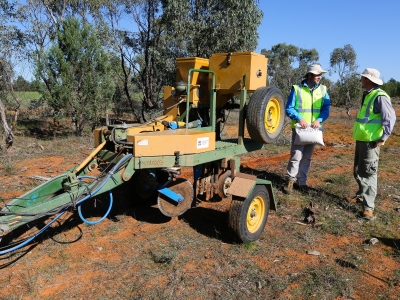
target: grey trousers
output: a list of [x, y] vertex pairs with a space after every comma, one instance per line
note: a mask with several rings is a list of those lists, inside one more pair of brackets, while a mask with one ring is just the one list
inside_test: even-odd
[[316, 144], [302, 145], [293, 145], [296, 133], [294, 129], [292, 131], [292, 143], [290, 153], [291, 157], [290, 157], [287, 168], [287, 174], [285, 177], [288, 179], [296, 180], [296, 177], [298, 177], [297, 181], [299, 185], [306, 185], [307, 180], [307, 176], [311, 162], [311, 159], [315, 145]]
[[375, 204], [374, 205], [375, 198], [377, 194], [377, 180], [378, 166], [380, 151], [380, 147], [377, 147], [374, 142], [368, 142], [356, 141], [356, 144], [354, 160], [354, 177], [358, 183], [358, 187], [357, 195], [361, 197], [363, 201], [364, 210], [374, 210]]

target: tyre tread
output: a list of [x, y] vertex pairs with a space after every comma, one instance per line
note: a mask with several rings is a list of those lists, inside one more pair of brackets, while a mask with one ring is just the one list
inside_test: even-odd
[[[271, 143], [278, 139], [282, 130], [284, 124], [285, 118], [283, 95], [279, 89], [275, 87], [269, 87], [265, 86], [258, 89], [252, 95], [248, 105], [246, 120], [246, 124], [248, 132], [250, 136], [254, 141], [262, 143]], [[264, 118], [265, 110], [267, 106], [269, 101], [275, 95], [280, 104], [281, 108], [280, 122], [279, 127], [275, 133], [270, 134], [266, 131], [264, 123]]]
[[[229, 214], [229, 221], [228, 225], [231, 230], [234, 240], [240, 242], [248, 242], [252, 241], [257, 240], [262, 233], [264, 229], [267, 222], [270, 206], [270, 201], [268, 192], [265, 186], [259, 185], [254, 188], [252, 193], [244, 200], [240, 198], [235, 198], [233, 195]], [[246, 225], [247, 211], [249, 207], [250, 203], [257, 195], [262, 195], [263, 199], [265, 203], [265, 208], [264, 217], [263, 223], [257, 231], [258, 232], [252, 233], [248, 232]]]

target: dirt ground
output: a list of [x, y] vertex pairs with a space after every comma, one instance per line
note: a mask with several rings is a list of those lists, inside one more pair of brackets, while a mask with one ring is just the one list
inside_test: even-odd
[[[241, 167], [272, 181], [279, 211], [271, 211], [266, 229], [259, 241], [246, 246], [234, 244], [229, 236], [225, 217], [230, 206], [230, 199], [214, 202], [199, 201], [196, 206], [179, 218], [167, 218], [160, 214], [156, 206], [131, 205], [129, 188], [116, 191], [113, 199], [125, 199], [123, 203], [115, 207], [109, 217], [94, 227], [80, 222], [76, 211], [71, 212], [59, 222], [61, 230], [50, 230], [48, 235], [14, 254], [0, 257], [0, 299], [181, 299], [186, 298], [243, 299], [400, 299], [400, 211], [387, 225], [382, 221], [372, 229], [365, 229], [367, 225], [351, 210], [345, 211], [336, 203], [317, 202], [329, 191], [337, 200], [356, 191], [356, 182], [343, 182], [343, 190], [332, 190], [332, 186], [346, 173], [345, 181], [351, 180], [354, 143], [351, 134], [352, 122], [341, 109], [333, 109], [324, 134], [325, 145], [315, 148], [309, 181], [312, 191], [305, 195], [297, 190], [292, 196], [281, 193], [286, 165], [289, 158], [289, 146], [271, 147], [241, 157]], [[41, 183], [30, 176], [53, 177], [78, 163], [91, 151], [81, 151], [74, 157], [48, 156], [18, 161], [15, 166], [16, 174], [0, 176], [0, 198], [5, 199], [16, 197]], [[384, 163], [389, 156], [391, 168], [382, 167], [379, 173], [379, 182], [382, 190], [378, 204], [380, 211], [393, 211], [400, 203], [394, 201], [391, 195], [400, 193], [398, 182], [400, 171], [400, 162], [396, 161], [400, 147], [400, 133], [398, 129], [382, 153]], [[344, 213], [351, 227], [345, 231], [345, 235], [328, 230], [301, 225], [303, 208], [312, 200], [318, 212]], [[259, 280], [247, 291], [248, 283], [240, 282], [240, 277]], [[373, 246], [365, 242], [375, 236], [381, 241]], [[226, 126], [225, 133], [229, 135], [237, 129], [233, 126]], [[309, 255], [305, 250], [317, 250], [321, 255]], [[159, 263], [163, 258], [168, 259], [170, 254], [172, 263]], [[336, 288], [343, 288], [338, 294], [327, 292]], [[314, 284], [310, 284], [310, 275], [315, 275]], [[328, 291], [318, 291], [318, 285]], [[252, 266], [250, 272], [244, 264]], [[332, 286], [326, 284], [331, 280]]]

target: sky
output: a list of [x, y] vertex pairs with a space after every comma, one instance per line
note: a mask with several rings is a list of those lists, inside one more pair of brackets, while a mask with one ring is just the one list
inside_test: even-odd
[[[305, 1], [291, 0], [258, 0], [264, 15], [263, 20], [259, 28], [259, 44], [255, 51], [260, 53], [262, 49], [269, 49], [276, 44], [284, 43], [307, 49], [315, 48], [318, 52], [320, 58], [319, 62], [324, 70], [329, 70], [330, 55], [335, 48], [342, 48], [348, 44], [352, 45], [357, 55], [358, 72], [362, 73], [365, 68], [376, 68], [381, 74], [381, 78], [385, 83], [392, 78], [400, 82], [400, 0], [381, 0], [377, 1], [367, 0], [329, 0], [322, 0], [318, 1], [312, 0]], [[334, 81], [338, 78], [336, 73], [331, 75], [327, 74], [324, 76]]]

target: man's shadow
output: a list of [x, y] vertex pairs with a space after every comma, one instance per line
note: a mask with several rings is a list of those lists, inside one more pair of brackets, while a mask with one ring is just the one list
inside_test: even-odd
[[[328, 192], [324, 190], [317, 188], [308, 187], [304, 189], [300, 189], [296, 184], [295, 189], [304, 194], [308, 194], [309, 195], [316, 199], [321, 198], [329, 198], [329, 202], [358, 216], [360, 213], [358, 208], [357, 210], [357, 206], [350, 203], [344, 198]], [[243, 168], [240, 172], [252, 174], [258, 177], [258, 178], [267, 180], [271, 181], [274, 187], [278, 190], [282, 191], [287, 181], [279, 175], [277, 174], [266, 171], [261, 171], [255, 170], [248, 168]]]

